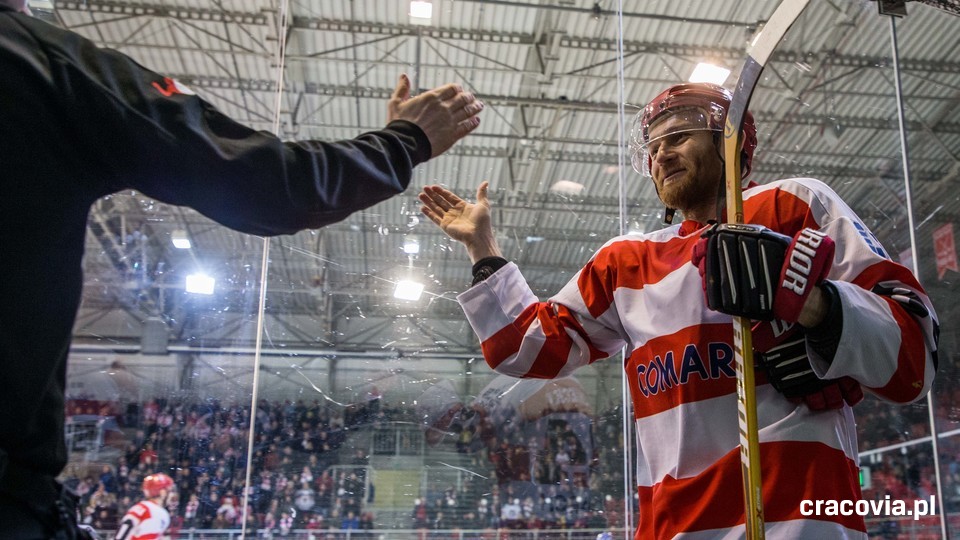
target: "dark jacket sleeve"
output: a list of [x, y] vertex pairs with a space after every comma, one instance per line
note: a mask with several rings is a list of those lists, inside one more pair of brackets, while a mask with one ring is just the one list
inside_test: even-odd
[[190, 206], [226, 226], [249, 233], [266, 235], [290, 233], [335, 222], [403, 191], [410, 181], [413, 167], [431, 157], [430, 142], [416, 124], [396, 120], [381, 130], [365, 133], [351, 140], [335, 142], [308, 141], [283, 142], [268, 132], [253, 130], [231, 119], [178, 82], [147, 69], [117, 51], [98, 48], [89, 40], [38, 21], [21, 18], [23, 26], [36, 42], [36, 58], [30, 59], [61, 102], [63, 128], [75, 132], [76, 143], [97, 174], [84, 175], [98, 180], [103, 194], [131, 187], [166, 203]]

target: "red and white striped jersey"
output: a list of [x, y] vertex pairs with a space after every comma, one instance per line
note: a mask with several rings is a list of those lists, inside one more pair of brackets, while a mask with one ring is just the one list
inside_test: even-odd
[[[481, 343], [486, 362], [498, 372], [517, 377], [557, 378], [626, 348], [625, 373], [631, 392], [637, 432], [639, 511], [637, 538], [739, 538], [743, 533], [744, 513], [738, 447], [738, 431], [731, 317], [707, 309], [700, 276], [690, 257], [704, 226], [690, 220], [655, 232], [620, 236], [606, 243], [559, 293], [544, 303], [537, 299], [513, 262], [458, 297]], [[910, 270], [890, 260], [880, 243], [846, 204], [821, 181], [790, 178], [745, 191], [745, 220], [791, 236], [806, 226], [822, 230], [837, 242], [836, 256], [828, 278], [835, 283], [842, 302], [843, 330], [833, 363], [826, 362], [807, 348], [816, 372], [822, 378], [854, 377], [870, 392], [889, 402], [906, 403], [919, 399], [930, 389], [934, 373], [936, 318], [929, 300]], [[768, 534], [773, 538], [866, 538], [864, 520], [857, 516], [801, 516], [800, 507], [803, 499], [860, 500], [856, 431], [851, 408], [814, 412], [781, 396], [760, 372], [756, 373], [764, 502]], [[908, 288], [917, 294], [931, 315], [915, 319], [895, 301], [870, 291], [878, 284]]]
[[143, 500], [130, 508], [121, 521], [114, 540], [158, 540], [170, 524], [170, 517], [167, 510], [150, 500]]

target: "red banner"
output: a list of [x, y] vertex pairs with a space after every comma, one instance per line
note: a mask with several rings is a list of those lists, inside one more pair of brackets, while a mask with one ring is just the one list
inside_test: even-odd
[[934, 251], [935, 249], [938, 279], [942, 280], [946, 270], [951, 270], [956, 272], [960, 272], [960, 267], [958, 267], [958, 262], [953, 230], [953, 223], [947, 223], [933, 231]]

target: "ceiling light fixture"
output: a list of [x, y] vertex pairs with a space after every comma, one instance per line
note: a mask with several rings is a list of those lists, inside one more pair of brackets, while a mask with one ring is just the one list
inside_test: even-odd
[[584, 190], [585, 186], [581, 183], [569, 180], [559, 180], [550, 186], [550, 191], [557, 194], [572, 196], [580, 195]]
[[722, 85], [731, 73], [729, 69], [709, 63], [701, 62], [695, 68], [689, 78], [689, 82], [704, 82]]
[[419, 253], [420, 249], [420, 245], [418, 239], [415, 237], [411, 237], [407, 236], [404, 241], [403, 248], [404, 253], [408, 255], [415, 255]]
[[176, 230], [171, 233], [171, 241], [175, 248], [182, 249], [191, 249], [191, 241], [185, 230]]
[[410, 280], [400, 280], [397, 283], [394, 293], [394, 297], [402, 300], [415, 301], [419, 300], [424, 290], [424, 284]]
[[197, 294], [211, 295], [214, 293], [215, 285], [215, 279], [202, 273], [196, 273], [186, 276], [185, 287], [187, 292]]
[[424, 25], [429, 25], [432, 21], [432, 1], [416, 0], [412, 0], [410, 3], [409, 15], [411, 24]]

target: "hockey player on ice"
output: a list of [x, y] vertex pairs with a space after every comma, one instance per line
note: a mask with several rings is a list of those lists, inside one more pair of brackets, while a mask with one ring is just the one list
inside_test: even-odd
[[170, 524], [170, 516], [165, 507], [166, 502], [174, 483], [171, 477], [162, 473], [157, 473], [146, 477], [143, 481], [142, 488], [145, 498], [130, 508], [123, 517], [114, 538], [116, 540], [158, 540]]

